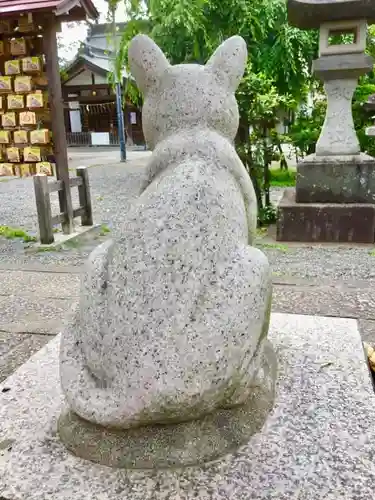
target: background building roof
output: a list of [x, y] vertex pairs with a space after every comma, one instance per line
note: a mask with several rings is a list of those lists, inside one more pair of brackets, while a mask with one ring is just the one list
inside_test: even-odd
[[[93, 69], [97, 68], [100, 73], [107, 73], [113, 70], [113, 59], [114, 59], [112, 34], [112, 24], [95, 24], [90, 26], [90, 30], [86, 39], [82, 44], [76, 57], [65, 71], [69, 74], [74, 74], [77, 67], [86, 64]], [[125, 26], [125, 23], [118, 23], [116, 34], [119, 43], [121, 39], [121, 34]], [[122, 72], [122, 77], [127, 79], [128, 75], [125, 69]]]
[[92, 19], [96, 19], [99, 15], [99, 13], [91, 0], [0, 0], [0, 17], [12, 14], [28, 13], [38, 11], [53, 11], [56, 15], [61, 16], [74, 13], [74, 11], [79, 12]]

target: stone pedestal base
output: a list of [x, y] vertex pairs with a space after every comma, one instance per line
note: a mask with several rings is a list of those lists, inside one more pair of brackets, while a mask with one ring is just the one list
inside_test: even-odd
[[[148, 469], [195, 465], [201, 463], [214, 460], [233, 451], [250, 440], [251, 436], [261, 429], [273, 405], [274, 400], [277, 363], [274, 351], [267, 339], [262, 350], [260, 386], [254, 384], [253, 392], [246, 404], [228, 409], [220, 409], [198, 420], [162, 425], [151, 425], [125, 430], [109, 429], [95, 425], [82, 419], [69, 410], [63, 412], [59, 420], [58, 429], [61, 440], [74, 455], [111, 467], [134, 469]], [[272, 386], [267, 387], [266, 382]]]
[[[214, 460], [234, 451], [240, 446], [249, 442], [251, 436], [260, 431], [273, 406], [275, 389], [274, 385], [270, 387], [256, 387], [246, 404], [230, 409], [221, 409], [201, 419], [187, 422], [164, 425], [152, 425], [131, 429], [126, 431], [106, 429], [85, 421], [70, 411], [63, 412], [59, 420], [58, 429], [61, 440], [74, 455], [111, 467], [133, 469], [148, 469], [190, 466]], [[266, 376], [270, 380], [276, 380], [276, 359], [272, 346], [265, 348], [263, 370], [272, 372], [272, 376]]]
[[[374, 394], [356, 321], [348, 319], [272, 314], [269, 337], [274, 346], [278, 361], [278, 380], [275, 404], [262, 429], [237, 451], [202, 467], [173, 468], [151, 471], [114, 469], [83, 460], [69, 453], [57, 434], [57, 421], [63, 405], [58, 369], [59, 338], [55, 339], [0, 386], [0, 498], [16, 500], [224, 500], [258, 500], [305, 500], [372, 499], [375, 471], [372, 458], [375, 454], [375, 427]], [[220, 425], [225, 431], [220, 439], [232, 440], [230, 422], [223, 419]]]
[[314, 242], [355, 243], [373, 243], [375, 231], [375, 205], [367, 204], [353, 204], [303, 203], [296, 203], [296, 193], [294, 188], [285, 189], [284, 194], [279, 204], [279, 217], [277, 225], [277, 241]]
[[363, 154], [352, 156], [322, 156], [310, 155], [300, 162], [297, 167], [296, 200], [299, 203], [375, 203], [375, 158]]

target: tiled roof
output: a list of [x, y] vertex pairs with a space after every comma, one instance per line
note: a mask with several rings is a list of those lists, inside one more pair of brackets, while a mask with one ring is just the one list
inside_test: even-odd
[[[96, 66], [101, 69], [108, 73], [113, 70], [113, 65], [112, 61], [108, 58], [99, 57], [91, 56], [87, 54], [83, 54], [79, 57], [83, 62], [86, 61], [90, 63], [94, 66]], [[127, 79], [128, 75], [125, 68], [122, 71], [122, 77]]]
[[[72, 62], [66, 70], [69, 76], [68, 80], [75, 78], [77, 69], [82, 65], [88, 64], [91, 70], [91, 71], [95, 72], [95, 70], [106, 75], [113, 70], [113, 63], [109, 57], [99, 57], [85, 53], [81, 53]], [[128, 78], [129, 76], [125, 68], [121, 71], [122, 75], [122, 78]]]
[[[70, 79], [76, 76], [77, 67], [83, 64], [88, 63], [91, 67], [90, 69], [94, 71], [97, 69], [101, 72], [107, 74], [113, 70], [113, 45], [111, 40], [109, 40], [108, 35], [110, 28], [112, 28], [112, 24], [93, 24], [90, 28], [86, 40], [82, 43], [76, 56], [66, 69]], [[117, 29], [117, 36], [120, 41], [122, 34], [121, 31], [125, 28], [125, 23], [116, 23]], [[122, 77], [127, 78], [129, 76], [125, 68], [122, 71]]]
[[75, 7], [79, 7], [83, 8], [87, 16], [95, 19], [99, 14], [92, 1], [93, 0], [0, 0], [0, 17], [4, 15], [34, 12], [40, 10], [45, 10], [56, 11], [57, 15], [66, 14]]

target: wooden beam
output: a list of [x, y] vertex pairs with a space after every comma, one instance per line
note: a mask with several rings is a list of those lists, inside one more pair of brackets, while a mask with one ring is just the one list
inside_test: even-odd
[[74, 209], [74, 218], [81, 216], [81, 217], [84, 216], [85, 212], [85, 207], [80, 207], [76, 209]]
[[69, 97], [64, 100], [65, 103], [70, 102], [78, 102], [82, 104], [97, 103], [102, 103], [100, 102], [106, 103], [115, 102], [115, 97], [114, 95], [108, 96], [103, 96], [97, 95], [95, 96], [73, 97]]
[[89, 182], [88, 171], [86, 167], [79, 167], [75, 170], [77, 175], [82, 181], [82, 185], [78, 186], [79, 200], [80, 208], [83, 208], [83, 212], [80, 213], [81, 217], [81, 222], [82, 226], [89, 226], [93, 225], [93, 220], [92, 207]]
[[49, 83], [49, 98], [51, 115], [54, 152], [56, 163], [56, 173], [57, 179], [63, 181], [63, 188], [59, 193], [60, 210], [64, 215], [64, 220], [62, 224], [62, 229], [65, 234], [69, 234], [73, 232], [73, 209], [69, 181], [69, 177], [66, 134], [64, 118], [64, 112], [59, 67], [58, 62], [57, 41], [56, 37], [57, 33], [57, 20], [52, 14], [44, 25], [43, 37], [44, 51], [46, 58], [46, 70]]
[[[70, 186], [72, 187], [76, 187], [82, 186], [83, 182], [83, 180], [81, 176], [79, 176], [70, 179]], [[78, 172], [77, 173], [77, 175], [80, 175]]]
[[[48, 184], [49, 193], [50, 193], [63, 190], [63, 183], [60, 179], [56, 181], [50, 181]], [[69, 179], [69, 183], [70, 187], [77, 187], [82, 185], [83, 181], [81, 177], [74, 177]]]
[[33, 177], [35, 195], [38, 218], [40, 240], [42, 244], [50, 244], [54, 242], [52, 215], [48, 182], [48, 177], [43, 174], [38, 174]]
[[110, 86], [107, 84], [95, 84], [94, 86], [90, 84], [76, 85], [66, 85], [63, 81], [63, 88], [64, 94], [75, 93], [76, 93], [82, 90], [92, 90], [109, 89]]
[[84, 67], [81, 67], [80, 69], [70, 74], [68, 73], [69, 74], [68, 78], [63, 81], [62, 84], [65, 88], [65, 86], [69, 87], [68, 82], [72, 80], [81, 74], [86, 70]]
[[61, 180], [56, 180], [58, 181], [52, 181], [48, 183], [48, 187], [49, 193], [50, 193], [62, 190], [63, 188], [63, 184]]
[[65, 218], [63, 213], [56, 215], [52, 217], [51, 222], [52, 220], [52, 225], [56, 225], [61, 223], [62, 224]]
[[84, 59], [84, 56], [78, 56], [78, 57], [71, 65], [71, 66], [67, 68], [67, 72], [68, 78], [63, 82], [64, 86], [69, 86], [69, 82], [84, 71], [92, 72], [97, 75], [106, 77], [109, 72], [102, 67], [98, 66], [94, 63], [89, 62], [88, 60]]

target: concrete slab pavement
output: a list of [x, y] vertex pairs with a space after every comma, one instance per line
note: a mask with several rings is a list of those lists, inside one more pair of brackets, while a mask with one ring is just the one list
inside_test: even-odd
[[[24, 256], [16, 262], [10, 258], [16, 252], [8, 240], [2, 240], [3, 249], [0, 253], [0, 351], [0, 378], [13, 370], [52, 336], [60, 332], [62, 323], [79, 294], [79, 276], [83, 259], [78, 251], [71, 256], [69, 252], [61, 252]], [[319, 280], [289, 278], [281, 279], [275, 272], [274, 281], [273, 311], [286, 313], [346, 317], [359, 319], [359, 325], [363, 339], [375, 345], [375, 300], [372, 292], [375, 281], [370, 275], [367, 281], [355, 281], [351, 283], [338, 279], [336, 275], [331, 279]], [[100, 149], [90, 148], [69, 150], [71, 168], [81, 165], [102, 165], [106, 168], [93, 168], [89, 174], [96, 222], [110, 225], [112, 238], [122, 218], [122, 214], [127, 212], [132, 200], [139, 192], [145, 173], [145, 168], [150, 152], [138, 151], [129, 151], [129, 162], [125, 164], [118, 163], [118, 148]], [[31, 179], [22, 179], [14, 182], [0, 184], [2, 203], [2, 224], [29, 229], [35, 226], [35, 205]], [[290, 257], [281, 267], [283, 277], [297, 264], [299, 269], [305, 266], [306, 258], [298, 254], [298, 263]], [[271, 266], [277, 270], [282, 256], [270, 257]], [[272, 252], [272, 248], [262, 246], [266, 254]], [[347, 256], [342, 271], [349, 265]], [[327, 265], [327, 256], [323, 262], [320, 266]], [[359, 257], [355, 254], [352, 259], [356, 261]], [[100, 241], [94, 240], [93, 247]], [[22, 214], [22, 224], [18, 223]]]
[[0, 292], [0, 381], [4, 380], [19, 366], [42, 347], [54, 336], [60, 332], [63, 324], [70, 310], [78, 299], [80, 275], [80, 268], [69, 268], [64, 272], [59, 266], [41, 266], [40, 270], [34, 267], [18, 269], [14, 268], [1, 269]]
[[16, 369], [30, 358], [33, 354], [37, 352], [54, 337], [54, 335], [22, 334], [17, 334], [4, 332], [0, 332], [0, 383], [13, 373]]
[[[126, 498], [131, 500], [206, 499], [226, 500], [230, 498], [267, 500], [271, 498], [320, 500], [373, 498], [375, 474], [372, 458], [375, 454], [375, 418], [373, 408], [373, 388], [355, 320], [279, 314], [271, 314], [270, 335], [278, 357], [278, 388], [274, 407], [262, 429], [235, 452], [205, 465], [154, 471], [136, 470], [117, 470], [80, 459], [69, 452], [58, 438], [56, 424], [64, 404], [60, 388], [58, 368], [59, 338], [55, 339], [0, 386], [0, 498], [23, 500], [117, 500]], [[221, 435], [232, 437], [232, 429], [218, 418], [218, 428]], [[108, 443], [103, 436], [103, 453], [108, 452]]]
[[[63, 324], [79, 297], [80, 277], [83, 267], [52, 265], [33, 265], [20, 266], [12, 265], [0, 265], [0, 381], [4, 379], [54, 336], [60, 332]], [[363, 339], [375, 345], [375, 304], [372, 285], [363, 281], [355, 281], [351, 282], [298, 279], [294, 278], [281, 278], [274, 275], [273, 312], [352, 318], [359, 320], [359, 328]]]

